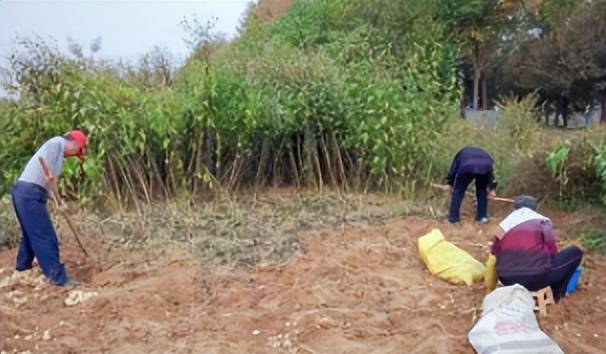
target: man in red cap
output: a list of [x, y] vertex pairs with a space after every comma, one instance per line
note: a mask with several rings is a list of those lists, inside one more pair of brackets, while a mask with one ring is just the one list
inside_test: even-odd
[[[16, 263], [16, 271], [31, 270], [34, 257], [38, 260], [44, 274], [53, 284], [61, 286], [73, 284], [67, 274], [59, 256], [58, 240], [46, 207], [46, 203], [50, 193], [57, 190], [57, 180], [62, 170], [64, 157], [77, 157], [83, 160], [88, 140], [86, 134], [79, 130], [71, 130], [63, 136], [56, 136], [45, 142], [28, 162], [17, 182], [13, 186], [11, 192], [13, 204], [22, 232]], [[57, 196], [53, 196], [57, 202]]]

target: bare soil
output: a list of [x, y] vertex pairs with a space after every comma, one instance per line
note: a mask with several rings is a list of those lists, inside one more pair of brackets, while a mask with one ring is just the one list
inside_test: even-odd
[[[471, 287], [451, 285], [431, 275], [419, 259], [416, 239], [434, 228], [440, 228], [447, 238], [483, 262], [487, 256], [486, 246], [496, 221], [484, 226], [471, 223], [469, 212], [461, 226], [446, 225], [426, 216], [397, 217], [377, 222], [343, 220], [325, 227], [315, 226], [283, 237], [297, 239], [299, 247], [280, 261], [263, 260], [253, 265], [209, 262], [195, 251], [177, 247], [131, 248], [124, 246], [109, 247], [108, 238], [89, 234], [84, 241], [93, 258], [86, 259], [66, 234], [60, 253], [71, 275], [85, 283], [76, 290], [97, 293], [96, 297], [72, 306], [63, 303], [72, 290], [52, 286], [41, 280], [38, 267], [17, 279], [12, 279], [16, 248], [0, 252], [0, 283], [7, 282], [0, 290], [0, 349], [6, 352], [61, 353], [474, 353], [466, 336], [477, 318], [485, 290], [482, 283]], [[556, 305], [549, 305], [547, 317], [538, 317], [542, 329], [556, 341], [566, 353], [606, 353], [606, 290], [604, 270], [606, 258], [592, 253], [584, 262], [586, 270], [579, 290]], [[563, 240], [572, 236], [571, 226], [579, 221], [580, 215], [544, 210], [560, 227], [558, 231]], [[494, 220], [506, 211], [500, 210]]]

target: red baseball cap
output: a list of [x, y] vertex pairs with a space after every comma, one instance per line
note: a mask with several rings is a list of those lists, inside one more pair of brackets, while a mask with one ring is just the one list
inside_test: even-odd
[[66, 135], [69, 139], [78, 142], [81, 147], [79, 151], [76, 156], [82, 160], [85, 156], [85, 148], [88, 144], [88, 138], [86, 134], [80, 130], [72, 130], [68, 132], [67, 131]]

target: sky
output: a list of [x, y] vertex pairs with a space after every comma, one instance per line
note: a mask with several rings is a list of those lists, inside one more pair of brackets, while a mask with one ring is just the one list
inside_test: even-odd
[[200, 23], [205, 23], [213, 17], [217, 17], [216, 30], [232, 38], [236, 33], [237, 27], [250, 0], [121, 0], [65, 0], [61, 1], [47, 0], [0, 0], [0, 67], [6, 66], [6, 57], [15, 48], [14, 39], [18, 36], [32, 36], [39, 35], [48, 40], [54, 39], [61, 50], [67, 51], [67, 38], [70, 37], [83, 46], [86, 54], [91, 43], [96, 37], [102, 37], [100, 50], [97, 55], [111, 59], [123, 59], [135, 63], [141, 55], [150, 51], [157, 45], [166, 47], [178, 58], [182, 59], [188, 54], [189, 50], [183, 39], [187, 34], [179, 23], [185, 18], [196, 17]]

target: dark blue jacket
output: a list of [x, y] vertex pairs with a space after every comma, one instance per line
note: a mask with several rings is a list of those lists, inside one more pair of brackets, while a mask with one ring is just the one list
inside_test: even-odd
[[447, 178], [448, 184], [452, 186], [454, 183], [455, 179], [458, 174], [490, 175], [490, 189], [495, 189], [496, 185], [493, 172], [493, 159], [485, 150], [475, 147], [465, 147], [456, 154], [451, 165]]

